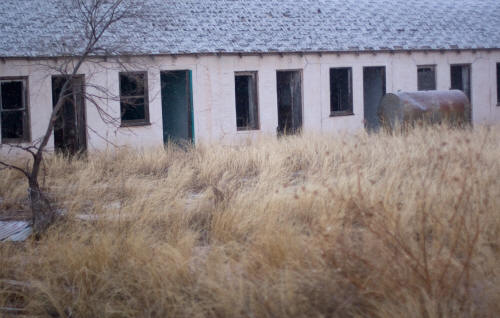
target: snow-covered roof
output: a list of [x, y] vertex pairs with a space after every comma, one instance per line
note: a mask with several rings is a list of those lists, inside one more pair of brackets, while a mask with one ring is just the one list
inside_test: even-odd
[[[235, 53], [360, 51], [384, 50], [487, 49], [500, 48], [500, 0], [144, 0], [145, 8], [140, 16], [122, 21], [111, 30], [100, 45], [104, 47], [119, 44], [121, 53], [134, 54]], [[63, 55], [65, 43], [78, 41], [79, 27], [61, 13], [61, 0], [1, 0], [0, 5], [0, 57], [34, 57]]]

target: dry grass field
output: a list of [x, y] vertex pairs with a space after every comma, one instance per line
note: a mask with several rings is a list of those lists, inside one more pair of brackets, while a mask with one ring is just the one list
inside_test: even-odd
[[[420, 128], [402, 135], [377, 135], [305, 136], [263, 140], [239, 147], [208, 145], [185, 149], [173, 147], [135, 151], [90, 154], [87, 159], [69, 161], [57, 156], [48, 158], [42, 184], [64, 216], [39, 240], [20, 243], [0, 243], [0, 307], [22, 307], [22, 315], [48, 317], [436, 317], [500, 317], [500, 127], [478, 127], [473, 130], [456, 130], [444, 128]], [[22, 210], [26, 202], [26, 181], [15, 171], [0, 171], [1, 211]]]

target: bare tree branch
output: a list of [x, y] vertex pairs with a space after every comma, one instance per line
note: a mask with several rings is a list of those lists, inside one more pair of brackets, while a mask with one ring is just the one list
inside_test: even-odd
[[[75, 32], [73, 39], [63, 40], [56, 46], [60, 48], [59, 58], [47, 60], [42, 66], [59, 74], [63, 79], [62, 86], [56, 98], [48, 124], [43, 135], [28, 145], [8, 145], [12, 148], [21, 150], [30, 154], [33, 158], [31, 166], [27, 161], [27, 168], [24, 169], [4, 161], [0, 161], [0, 168], [13, 169], [22, 173], [28, 180], [34, 231], [39, 234], [54, 221], [55, 214], [47, 197], [41, 190], [38, 182], [40, 170], [44, 165], [43, 157], [48, 143], [54, 132], [55, 126], [61, 114], [67, 100], [76, 101], [76, 88], [73, 81], [78, 78], [80, 70], [85, 63], [91, 63], [97, 58], [99, 54], [104, 52], [107, 57], [119, 52], [119, 48], [108, 44], [98, 45], [111, 27], [120, 21], [137, 13], [135, 0], [59, 0], [61, 6], [65, 8], [67, 17], [74, 21], [74, 25], [79, 27]], [[104, 123], [116, 125], [120, 124], [120, 118], [114, 117], [103, 108], [102, 102], [112, 98], [119, 99], [119, 97], [111, 96], [106, 88], [97, 85], [87, 84], [96, 93], [84, 92], [84, 97], [97, 111]], [[110, 141], [100, 135], [93, 129], [87, 126], [94, 134], [112, 144]], [[117, 64], [121, 67], [120, 58], [116, 54], [115, 59]]]
[[29, 178], [29, 173], [25, 170], [12, 164], [9, 164], [5, 162], [0, 160], [0, 165], [5, 168], [10, 169], [12, 169], [20, 172], [28, 178]]

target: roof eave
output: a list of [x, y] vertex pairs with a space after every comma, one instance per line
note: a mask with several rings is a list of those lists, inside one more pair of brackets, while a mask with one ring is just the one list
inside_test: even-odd
[[[356, 50], [322, 50], [300, 51], [233, 51], [203, 52], [195, 52], [153, 53], [126, 53], [114, 55], [95, 55], [90, 58], [98, 58], [102, 59], [118, 57], [146, 57], [169, 56], [244, 56], [282, 55], [292, 54], [295, 55], [302, 55], [345, 54], [379, 54], [388, 53], [392, 54], [401, 53], [431, 53], [468, 52], [487, 51], [485, 52], [500, 51], [500, 47], [498, 48], [441, 48], [437, 49], [431, 48], [401, 49], [382, 49], [364, 50], [360, 49]], [[78, 55], [73, 56], [69, 55], [55, 55], [25, 56], [21, 55], [17, 56], [4, 56], [0, 55], [0, 62], [4, 62], [6, 60], [19, 59], [30, 60], [51, 59], [74, 58], [78, 58]]]

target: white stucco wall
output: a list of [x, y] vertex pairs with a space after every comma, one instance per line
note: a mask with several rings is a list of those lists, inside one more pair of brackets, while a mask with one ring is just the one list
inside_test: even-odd
[[[417, 52], [413, 53], [307, 54], [302, 56], [297, 54], [250, 56], [224, 55], [220, 56], [166, 56], [131, 58], [128, 71], [148, 71], [150, 125], [146, 126], [123, 128], [104, 123], [93, 105], [87, 101], [88, 146], [90, 150], [111, 148], [115, 145], [141, 147], [157, 146], [163, 143], [160, 80], [160, 71], [173, 70], [191, 70], [193, 78], [193, 99], [195, 138], [196, 142], [218, 142], [233, 144], [264, 135], [275, 135], [278, 121], [277, 107], [276, 70], [303, 70], [303, 131], [330, 133], [363, 129], [363, 67], [374, 66], [386, 66], [386, 92], [417, 91], [417, 65], [436, 65], [437, 88], [444, 91], [450, 88], [450, 64], [472, 64], [472, 90], [473, 120], [475, 124], [500, 123], [500, 109], [497, 105], [496, 80], [496, 63], [500, 63], [500, 51], [461, 52]], [[7, 59], [0, 62], [0, 77], [27, 76], [29, 85], [29, 103], [32, 141], [40, 138], [44, 134], [52, 107], [51, 75], [58, 73], [42, 65], [40, 61]], [[235, 71], [258, 71], [258, 86], [260, 129], [256, 131], [236, 131], [234, 76]], [[353, 116], [330, 117], [329, 69], [335, 67], [353, 67]], [[107, 88], [111, 95], [119, 95], [118, 72], [123, 71], [110, 63], [90, 64], [84, 65], [80, 73], [85, 75], [86, 83]], [[99, 100], [102, 109], [119, 119], [120, 106], [117, 99]], [[87, 87], [89, 93], [99, 94], [95, 88]], [[5, 153], [8, 148], [2, 147], [0, 151]], [[54, 145], [52, 139], [48, 145]]]

